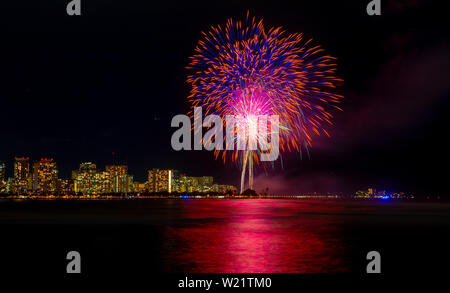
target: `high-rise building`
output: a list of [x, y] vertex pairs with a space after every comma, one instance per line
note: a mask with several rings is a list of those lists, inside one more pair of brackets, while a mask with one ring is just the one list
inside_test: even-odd
[[188, 190], [187, 191], [188, 185], [187, 187], [187, 182], [186, 182], [188, 177], [186, 175], [182, 174], [183, 175], [180, 175], [177, 181], [177, 191], [180, 192], [187, 192]]
[[25, 193], [29, 191], [32, 189], [31, 182], [32, 177], [30, 171], [30, 166], [29, 157], [24, 157], [20, 158], [16, 157], [15, 159], [14, 166], [14, 181], [15, 188], [14, 188], [17, 193]]
[[126, 175], [128, 171], [128, 166], [126, 165], [107, 165], [105, 168], [106, 172], [109, 172], [111, 177], [112, 178], [122, 175]]
[[17, 193], [16, 192], [15, 185], [15, 181], [13, 177], [8, 177], [8, 179], [6, 181], [6, 185], [5, 189], [6, 193], [11, 194]]
[[57, 193], [61, 195], [70, 195], [74, 193], [74, 180], [72, 179], [58, 179], [57, 184]]
[[204, 193], [211, 192], [224, 193], [222, 194], [229, 193], [233, 193], [237, 190], [234, 186], [230, 185], [225, 185], [213, 184], [213, 176], [190, 177], [183, 174], [182, 176], [175, 177], [175, 181], [174, 186], [177, 192], [190, 192], [188, 193], [199, 192]]
[[52, 194], [56, 192], [57, 179], [58, 175], [57, 165], [55, 161], [51, 159], [42, 158], [41, 160], [33, 164], [33, 189], [41, 194]]
[[187, 177], [186, 179], [187, 191], [190, 192], [195, 192], [199, 191], [199, 186], [198, 177]]
[[27, 157], [17, 158], [16, 156], [14, 166], [14, 177], [16, 181], [18, 181], [27, 180], [29, 176], [30, 172], [30, 167], [29, 158]]
[[212, 186], [213, 184], [213, 177], [209, 176], [201, 176], [203, 177], [198, 177], [198, 184], [202, 186]]
[[146, 183], [137, 182], [133, 182], [133, 192], [138, 193], [145, 193], [148, 189], [148, 184]]
[[93, 194], [103, 194], [110, 193], [112, 190], [112, 179], [110, 173], [106, 171], [101, 171], [103, 172], [97, 172], [94, 177], [94, 183], [93, 181], [94, 190]]
[[93, 195], [109, 193], [112, 191], [112, 181], [110, 173], [105, 171], [98, 171], [96, 165], [91, 162], [86, 162], [81, 164], [78, 170], [72, 171], [72, 178], [75, 182], [74, 189], [76, 193], [81, 193], [84, 195]]
[[0, 181], [5, 181], [6, 177], [6, 165], [2, 162], [0, 162]]
[[176, 192], [176, 186], [175, 182], [178, 175], [178, 172], [175, 170], [167, 170], [153, 169], [148, 171], [148, 180], [149, 192]]
[[[127, 193], [132, 192], [132, 184], [133, 179], [132, 176], [127, 175], [128, 171], [128, 166], [126, 165], [107, 165], [105, 168], [108, 173], [110, 174], [110, 178], [111, 182], [110, 191], [114, 192], [115, 193]], [[130, 189], [130, 185], [131, 183], [131, 187]]]
[[148, 171], [148, 191], [151, 192], [156, 192], [156, 175], [159, 170], [160, 169], [153, 169]]
[[113, 185], [112, 191], [115, 193], [128, 193], [133, 192], [133, 176], [132, 176], [125, 174], [124, 175], [120, 175], [116, 176], [112, 179]]
[[81, 172], [95, 173], [97, 169], [95, 164], [91, 162], [85, 162], [80, 164], [79, 169], [78, 171]]
[[0, 162], [0, 193], [6, 193], [7, 182], [6, 181], [6, 165], [2, 162]]
[[76, 193], [81, 193], [84, 195], [96, 194], [96, 183], [95, 185], [97, 169], [95, 164], [91, 162], [80, 163], [79, 169], [72, 172], [72, 179], [74, 179], [74, 189]]

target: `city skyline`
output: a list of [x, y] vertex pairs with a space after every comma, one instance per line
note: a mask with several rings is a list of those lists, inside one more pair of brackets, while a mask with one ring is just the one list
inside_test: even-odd
[[[237, 187], [230, 184], [219, 184], [214, 181], [213, 176], [189, 176], [174, 169], [166, 169], [150, 168], [147, 172], [147, 182], [134, 181], [134, 175], [128, 173], [128, 166], [124, 164], [106, 164], [103, 172], [94, 162], [83, 162], [79, 164], [79, 168], [71, 171], [70, 178], [58, 178], [58, 166], [54, 158], [41, 158], [31, 163], [30, 157], [14, 157], [13, 177], [6, 176], [6, 164], [0, 160], [0, 193], [7, 194], [76, 195], [138, 194], [161, 193], [187, 194], [198, 193], [239, 194]], [[322, 192], [297, 192], [293, 194], [285, 194], [284, 197], [294, 195], [303, 198], [318, 198], [325, 197], [338, 198], [385, 199], [391, 198], [398, 199], [415, 199], [414, 195], [410, 192], [397, 191], [393, 190], [388, 191], [384, 186], [378, 190], [371, 185], [362, 189], [354, 190], [349, 193], [337, 190]], [[277, 193], [270, 193], [268, 187], [258, 186], [255, 190], [258, 195], [277, 195]], [[440, 199], [440, 196], [432, 195], [432, 199]], [[430, 192], [425, 196], [430, 200]]]
[[143, 193], [159, 193], [163, 192], [172, 193], [220, 193], [235, 192], [236, 188], [232, 185], [220, 184], [214, 182], [213, 176], [190, 176], [173, 169], [163, 170], [165, 169], [150, 168], [147, 172], [147, 181], [143, 182], [135, 181], [133, 175], [128, 173], [128, 166], [123, 164], [106, 165], [104, 170], [98, 169], [96, 164], [92, 162], [80, 162], [78, 169], [72, 170], [70, 178], [58, 177], [58, 163], [52, 158], [43, 158], [33, 161], [28, 157], [14, 157], [13, 177], [7, 176], [6, 164], [0, 161], [0, 193], [9, 194], [31, 194], [52, 195], [77, 194], [85, 195]]

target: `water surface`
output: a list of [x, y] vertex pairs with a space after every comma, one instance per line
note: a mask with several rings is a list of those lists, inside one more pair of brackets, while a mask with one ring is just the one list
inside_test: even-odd
[[450, 209], [448, 204], [442, 203], [318, 200], [282, 200], [278, 199], [224, 200], [147, 199], [143, 200], [124, 200], [0, 201], [0, 227], [2, 234], [0, 246], [4, 265], [9, 273], [34, 271], [53, 273], [59, 273], [66, 263], [65, 254], [70, 250], [80, 251], [83, 258], [83, 270], [84, 274], [113, 273], [137, 273], [141, 274], [166, 272], [235, 273], [300, 273], [336, 273], [347, 272], [360, 273], [365, 270], [367, 251], [376, 250], [382, 253], [385, 272], [392, 273], [416, 269], [411, 264], [421, 264], [421, 269], [429, 271], [438, 268], [445, 259], [439, 251], [444, 251], [450, 244], [446, 237], [450, 227]]

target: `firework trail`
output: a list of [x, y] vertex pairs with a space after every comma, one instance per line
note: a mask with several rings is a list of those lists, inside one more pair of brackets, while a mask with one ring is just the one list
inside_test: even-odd
[[[335, 77], [336, 65], [335, 58], [324, 54], [324, 50], [318, 46], [311, 46], [311, 40], [305, 40], [301, 33], [287, 34], [281, 27], [265, 29], [262, 20], [256, 21], [247, 14], [243, 22], [229, 19], [225, 25], [212, 26], [208, 32], [204, 31], [187, 68], [191, 71], [186, 81], [191, 85], [189, 100], [193, 106], [202, 107], [206, 114], [216, 114], [223, 118], [229, 115], [245, 117], [237, 122], [245, 125], [255, 123], [248, 117], [262, 115], [279, 115], [279, 143], [280, 153], [284, 152], [308, 150], [312, 145], [314, 135], [329, 135], [325, 128], [326, 125], [331, 125], [333, 116], [330, 112], [333, 108], [341, 110], [337, 105], [343, 97], [335, 93], [335, 86], [343, 80]], [[241, 185], [241, 193], [244, 187], [245, 170], [249, 169], [249, 188], [253, 188], [253, 161], [258, 162], [258, 154], [261, 150], [259, 148], [255, 151], [243, 150], [232, 152], [231, 159], [242, 163]], [[227, 156], [225, 151], [215, 151], [216, 158], [220, 156], [225, 161]], [[263, 144], [256, 133], [256, 139]]]

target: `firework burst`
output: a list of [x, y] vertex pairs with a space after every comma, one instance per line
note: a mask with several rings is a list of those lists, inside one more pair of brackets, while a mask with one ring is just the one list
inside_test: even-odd
[[[245, 117], [237, 123], [251, 124], [251, 119], [244, 118], [254, 115], [278, 115], [280, 123], [279, 132], [279, 152], [308, 150], [312, 145], [314, 135], [328, 134], [324, 126], [332, 124], [331, 108], [340, 109], [337, 105], [343, 97], [335, 93], [335, 86], [342, 80], [335, 76], [336, 66], [335, 58], [325, 54], [321, 46], [311, 46], [311, 40], [305, 40], [301, 33], [287, 34], [281, 27], [265, 29], [262, 20], [257, 21], [248, 14], [243, 22], [229, 19], [225, 25], [212, 26], [208, 32], [203, 32], [188, 67], [190, 71], [187, 81], [191, 86], [189, 100], [193, 106], [202, 107], [206, 114], [214, 114], [224, 117], [228, 115], [240, 115]], [[234, 151], [230, 158], [241, 161], [243, 168], [243, 177], [247, 165], [250, 173], [249, 187], [252, 188], [253, 160], [258, 161], [258, 150], [253, 152], [245, 151]], [[226, 159], [226, 152], [222, 151], [222, 159]], [[221, 153], [217, 151], [216, 158]]]

